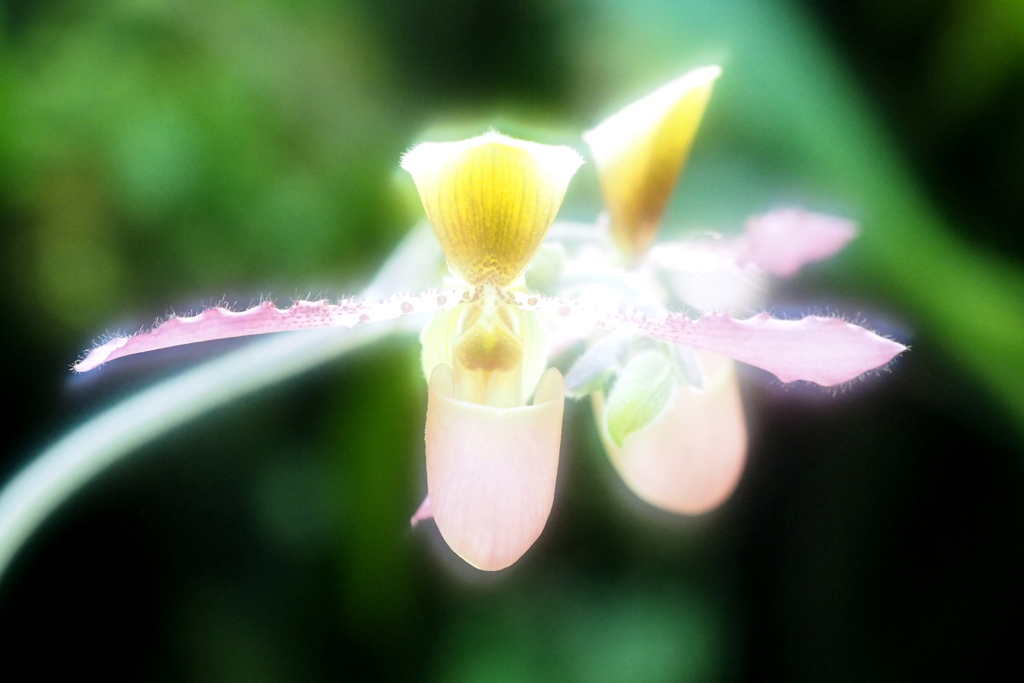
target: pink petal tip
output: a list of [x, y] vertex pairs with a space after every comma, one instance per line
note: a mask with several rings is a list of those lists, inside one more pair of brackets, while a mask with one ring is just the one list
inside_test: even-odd
[[421, 504], [417, 509], [410, 519], [410, 525], [414, 527], [420, 524], [418, 523], [434, 518], [429, 496], [426, 496]]
[[736, 242], [738, 260], [755, 263], [769, 273], [782, 277], [790, 277], [806, 264], [831, 257], [856, 236], [856, 227], [853, 222], [836, 217], [794, 209], [785, 209], [752, 218], [747, 222], [745, 235]]

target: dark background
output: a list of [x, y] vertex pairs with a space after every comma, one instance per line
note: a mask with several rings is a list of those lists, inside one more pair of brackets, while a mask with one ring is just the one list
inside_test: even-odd
[[[839, 392], [781, 385], [754, 370], [742, 375], [752, 440], [749, 466], [734, 498], [710, 516], [684, 520], [643, 507], [617, 481], [599, 446], [586, 404], [568, 406], [556, 508], [540, 541], [513, 569], [494, 575], [476, 573], [451, 556], [430, 524], [413, 531], [407, 521], [423, 493], [422, 434], [425, 394], [414, 338], [397, 338], [242, 399], [143, 447], [81, 490], [31, 538], [0, 581], [0, 681], [95, 675], [117, 680], [314, 681], [352, 678], [434, 680], [908, 680], [940, 674], [976, 678], [1020, 661], [1013, 625], [1023, 605], [1024, 285], [1024, 4], [1010, 0], [971, 2], [558, 1], [339, 2], [107, 0], [0, 3], [0, 274], [7, 405], [0, 473], [7, 478], [72, 427], [163, 378], [238, 344], [229, 343], [113, 366], [85, 379], [70, 376], [69, 364], [103, 330], [134, 329], [169, 311], [217, 301], [357, 292], [421, 213], [409, 181], [396, 169], [400, 153], [432, 131], [502, 131], [582, 147], [577, 134], [624, 104], [693, 66], [718, 61], [725, 68], [667, 221], [666, 233], [704, 227], [736, 231], [745, 216], [792, 203], [856, 218], [863, 234], [845, 253], [775, 292], [779, 311], [838, 310], [913, 346], [891, 369]], [[561, 216], [592, 221], [600, 207], [592, 168], [577, 176]]]

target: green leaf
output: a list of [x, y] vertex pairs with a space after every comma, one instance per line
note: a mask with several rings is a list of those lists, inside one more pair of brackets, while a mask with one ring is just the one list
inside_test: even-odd
[[673, 366], [671, 360], [663, 354], [656, 351], [643, 351], [631, 359], [610, 391], [605, 412], [605, 425], [608, 435], [617, 446], [622, 447], [626, 437], [650, 423], [665, 409], [671, 396], [674, 384]]

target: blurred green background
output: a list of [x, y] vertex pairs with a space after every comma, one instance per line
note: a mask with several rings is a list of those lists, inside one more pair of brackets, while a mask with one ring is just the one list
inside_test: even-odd
[[[6, 409], [0, 472], [5, 479], [75, 424], [181, 369], [239, 345], [231, 341], [122, 363], [85, 378], [71, 377], [69, 364], [103, 330], [133, 330], [162, 314], [218, 301], [358, 292], [421, 213], [397, 158], [429, 131], [481, 132], [489, 128], [584, 149], [577, 134], [624, 104], [693, 66], [719, 62], [725, 68], [671, 210], [666, 233], [702, 228], [736, 231], [747, 215], [795, 204], [858, 219], [863, 234], [844, 254], [778, 289], [775, 310], [785, 313], [839, 311], [914, 346], [891, 369], [839, 393], [784, 387], [753, 370], [743, 376], [752, 440], [749, 466], [737, 494], [720, 510], [699, 519], [678, 519], [636, 504], [603, 459], [586, 405], [568, 407], [556, 508], [540, 541], [514, 569], [483, 576], [453, 558], [430, 523], [414, 531], [407, 524], [424, 491], [422, 429], [426, 396], [414, 338], [397, 338], [222, 409], [137, 452], [79, 493], [33, 538], [0, 584], [0, 681], [39, 680], [70, 674], [139, 681], [330, 681], [342, 679], [468, 681], [908, 680], [939, 673], [976, 678], [1018, 659], [1012, 625], [1024, 604], [1024, 267], [1024, 4], [1014, 0], [907, 2], [588, 0], [307, 1], [9, 0], [0, 3], [0, 206]], [[593, 169], [585, 167], [575, 180], [561, 216], [592, 221], [600, 208]]]

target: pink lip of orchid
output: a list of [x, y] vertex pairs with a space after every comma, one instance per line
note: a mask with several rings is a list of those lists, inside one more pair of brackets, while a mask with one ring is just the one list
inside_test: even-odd
[[[804, 380], [832, 387], [884, 365], [904, 350], [904, 346], [840, 319], [811, 316], [798, 320], [779, 320], [763, 314], [741, 320], [726, 313], [708, 313], [694, 319], [680, 313], [622, 311], [618, 301], [599, 308], [590, 301], [546, 296], [526, 290], [522, 276], [555, 217], [569, 181], [582, 161], [570, 148], [536, 144], [490, 133], [455, 143], [424, 143], [404, 156], [402, 166], [410, 172], [453, 275], [447, 289], [378, 300], [300, 301], [283, 310], [267, 301], [242, 312], [213, 307], [191, 317], [171, 318], [148, 332], [113, 339], [89, 351], [73, 368], [82, 373], [117, 358], [182, 344], [249, 335], [332, 326], [349, 327], [428, 311], [434, 316], [422, 333], [424, 373], [429, 385], [426, 434], [428, 496], [412, 521], [434, 517], [443, 538], [458, 555], [479, 569], [498, 570], [513, 564], [531, 547], [545, 526], [552, 504], [560, 443], [565, 386], [560, 372], [547, 368], [550, 324], [571, 323], [574, 329], [618, 331], [632, 339], [640, 337], [699, 349], [698, 371], [706, 375], [704, 391], [725, 387], [712, 401], [672, 388], [667, 414], [709, 416], [689, 440], [696, 442], [715, 428], [741, 434], [725, 465], [701, 465], [699, 443], [691, 460], [716, 478], [737, 478], [745, 451], [745, 425], [727, 416], [716, 423], [717, 406], [738, 405], [729, 357], [769, 371], [784, 381]], [[770, 238], [746, 240], [741, 260], [775, 271], [821, 257], [824, 248], [778, 251]], [[658, 426], [656, 415], [631, 433], [612, 435], [627, 456], [637, 438], [658, 443], [667, 437], [643, 433]], [[721, 503], [723, 486], [711, 490], [697, 482], [689, 500], [701, 498], [699, 508]], [[662, 471], [656, 461], [620, 469], [628, 481]], [[717, 67], [684, 82], [709, 94]], [[620, 242], [634, 246], [648, 239], [632, 240], [627, 233]], [[639, 220], [649, 226], [650, 216], [644, 213]], [[646, 246], [632, 250], [642, 257]], [[682, 120], [693, 122], [692, 110]], [[676, 147], [689, 148], [686, 138]]]

